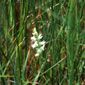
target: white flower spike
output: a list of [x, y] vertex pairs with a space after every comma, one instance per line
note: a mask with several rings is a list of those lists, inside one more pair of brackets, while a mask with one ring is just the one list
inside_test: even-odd
[[37, 30], [36, 29], [35, 27], [33, 30], [32, 36], [33, 35], [31, 38], [32, 43], [33, 42], [31, 46], [32, 46], [32, 48], [36, 50], [36, 52], [35, 56], [39, 56], [44, 50], [46, 42], [43, 40], [42, 42], [41, 39], [43, 38], [42, 34], [38, 34]]

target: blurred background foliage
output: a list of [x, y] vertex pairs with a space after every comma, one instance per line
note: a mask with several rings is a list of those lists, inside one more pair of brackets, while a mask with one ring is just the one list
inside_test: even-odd
[[[85, 85], [85, 0], [0, 0], [0, 85]], [[41, 56], [37, 57], [34, 56], [35, 52], [35, 50], [31, 48], [31, 42], [30, 38], [32, 35], [32, 31], [34, 27], [36, 27], [38, 32], [43, 34], [43, 38], [47, 43], [45, 47], [45, 49]]]

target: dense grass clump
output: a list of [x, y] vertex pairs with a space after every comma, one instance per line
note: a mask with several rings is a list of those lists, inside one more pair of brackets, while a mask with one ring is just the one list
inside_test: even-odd
[[0, 0], [0, 85], [85, 85], [85, 0]]

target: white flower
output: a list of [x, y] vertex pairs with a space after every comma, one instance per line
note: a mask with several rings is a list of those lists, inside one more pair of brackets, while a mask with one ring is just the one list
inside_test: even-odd
[[39, 33], [38, 40], [42, 39], [43, 35], [42, 37], [42, 34], [40, 34]]
[[36, 52], [35, 57], [39, 56], [39, 53], [37, 53]]
[[40, 55], [42, 51], [39, 47], [37, 50], [38, 55], [39, 53]]
[[40, 47], [40, 50], [44, 51], [45, 45], [44, 45]]
[[35, 48], [39, 45], [38, 44], [37, 42], [33, 42], [35, 43], [31, 45], [33, 47], [31, 48]]
[[33, 34], [33, 36], [39, 35], [35, 32], [31, 34]]
[[38, 52], [36, 53], [40, 54], [44, 51], [45, 45], [41, 46], [35, 50]]
[[38, 44], [42, 45], [45, 45], [46, 43], [47, 42], [43, 41]]
[[36, 39], [34, 36], [32, 37], [31, 38], [32, 41], [36, 41]]
[[38, 35], [36, 28], [34, 28], [33, 31], [32, 35], [33, 33], [33, 37], [34, 36]]

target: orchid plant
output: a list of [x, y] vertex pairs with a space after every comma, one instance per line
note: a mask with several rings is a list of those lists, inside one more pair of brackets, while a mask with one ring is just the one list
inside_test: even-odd
[[40, 54], [44, 51], [46, 42], [43, 40], [41, 40], [43, 37], [41, 33], [39, 34], [36, 29], [35, 27], [33, 30], [33, 31], [31, 39], [32, 43], [31, 45], [34, 50], [35, 48], [36, 53], [35, 56], [40, 56]]

